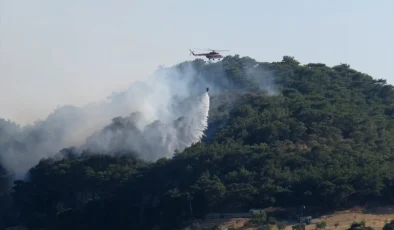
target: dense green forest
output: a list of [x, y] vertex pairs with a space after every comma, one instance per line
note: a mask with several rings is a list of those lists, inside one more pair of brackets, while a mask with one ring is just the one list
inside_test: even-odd
[[[194, 145], [182, 152], [176, 152], [172, 159], [161, 159], [153, 163], [144, 162], [130, 155], [114, 157], [85, 152], [82, 156], [73, 155], [73, 147], [61, 151], [69, 157], [59, 161], [44, 159], [30, 171], [28, 181], [15, 181], [12, 193], [12, 201], [3, 212], [3, 223], [7, 226], [23, 224], [32, 229], [151, 229], [158, 226], [162, 229], [176, 229], [194, 218], [201, 218], [210, 212], [238, 212], [247, 211], [251, 208], [264, 208], [272, 206], [291, 207], [302, 205], [320, 206], [324, 208], [338, 208], [367, 201], [394, 203], [394, 88], [381, 79], [376, 79], [355, 70], [345, 64], [329, 67], [321, 63], [302, 65], [293, 58], [285, 56], [281, 62], [261, 63], [248, 57], [229, 56], [216, 63], [206, 63], [199, 59], [172, 67], [181, 69], [191, 63], [197, 71], [195, 77], [201, 77], [221, 87], [211, 97], [211, 106], [207, 134], [203, 141]], [[272, 88], [263, 87], [272, 83]]]

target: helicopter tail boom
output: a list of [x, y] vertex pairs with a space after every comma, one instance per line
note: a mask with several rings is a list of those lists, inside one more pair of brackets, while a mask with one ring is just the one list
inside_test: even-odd
[[208, 53], [195, 54], [192, 50], [189, 49], [191, 55], [196, 56], [206, 56]]

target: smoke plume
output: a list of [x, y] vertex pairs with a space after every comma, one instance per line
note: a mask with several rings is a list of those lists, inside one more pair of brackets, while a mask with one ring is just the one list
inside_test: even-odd
[[192, 144], [197, 142], [202, 138], [204, 130], [206, 129], [208, 124], [209, 100], [208, 92], [198, 97], [187, 98], [184, 102], [180, 102], [170, 108], [175, 110], [180, 109], [184, 110], [183, 116], [177, 118], [167, 123], [165, 123], [160, 120], [156, 120], [144, 126], [142, 125], [147, 123], [143, 113], [138, 112], [134, 113], [129, 116], [124, 118], [120, 117], [114, 118], [111, 124], [107, 126], [101, 131], [96, 133], [88, 138], [86, 145], [83, 147], [95, 152], [103, 152], [107, 154], [128, 151], [136, 152], [142, 160], [156, 160], [162, 157], [171, 157], [175, 150], [181, 151]]
[[[67, 106], [56, 109], [46, 119], [35, 122], [35, 124], [22, 127], [10, 121], [0, 119], [0, 165], [15, 179], [22, 179], [28, 170], [35, 165], [43, 158], [58, 156], [59, 151], [64, 148], [75, 147], [73, 151], [80, 152], [85, 149], [107, 154], [115, 154], [120, 151], [133, 152], [143, 160], [155, 160], [162, 157], [171, 157], [175, 150], [181, 151], [195, 142], [199, 141], [206, 128], [209, 109], [219, 109], [211, 119], [212, 127], [207, 135], [211, 135], [214, 130], [225, 122], [225, 118], [237, 94], [244, 91], [266, 90], [275, 93], [272, 89], [272, 75], [265, 70], [264, 66], [249, 58], [240, 58], [236, 56], [216, 63], [207, 64], [202, 60], [196, 60], [192, 62], [185, 62], [170, 68], [160, 68], [143, 82], [134, 82], [125, 92], [114, 93], [105, 100], [87, 105], [83, 107]], [[212, 102], [205, 90], [206, 86], [211, 88]]]
[[104, 101], [90, 104], [83, 107], [65, 106], [57, 109], [45, 119], [35, 122], [35, 124], [22, 127], [9, 121], [0, 119], [0, 157], [1, 165], [16, 179], [22, 179], [28, 170], [35, 165], [43, 158], [53, 157], [61, 149], [76, 145], [80, 151], [85, 148], [109, 154], [118, 150], [133, 150], [142, 158], [146, 160], [153, 160], [163, 157], [170, 157], [175, 149], [181, 150], [200, 139], [206, 126], [209, 106], [209, 98], [205, 91], [207, 83], [195, 69], [191, 63], [184, 63], [178, 68], [161, 68], [143, 82], [135, 82], [124, 92], [114, 93]]

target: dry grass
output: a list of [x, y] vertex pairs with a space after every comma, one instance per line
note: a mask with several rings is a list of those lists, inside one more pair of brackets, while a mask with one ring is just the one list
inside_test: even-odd
[[[325, 215], [315, 219], [319, 221], [325, 221], [327, 224], [325, 229], [332, 230], [334, 229], [339, 230], [344, 230], [348, 229], [353, 222], [358, 222], [365, 221], [366, 225], [372, 227], [376, 230], [382, 229], [386, 222], [389, 222], [394, 219], [394, 209], [391, 207], [379, 207], [372, 211], [369, 211], [359, 207], [357, 207], [352, 209], [344, 211], [334, 213], [330, 215]], [[306, 230], [315, 230], [315, 224], [311, 224], [306, 226]], [[292, 230], [291, 226], [287, 226], [286, 230]], [[335, 225], [337, 222], [339, 226], [335, 227]]]
[[209, 229], [215, 226], [225, 227], [232, 228], [240, 228], [244, 226], [246, 222], [250, 220], [250, 218], [224, 218], [222, 219], [198, 221], [197, 222], [197, 226], [198, 224], [201, 229]]
[[[353, 222], [365, 221], [366, 226], [370, 226], [377, 230], [382, 229], [386, 222], [389, 222], [394, 219], [394, 207], [379, 207], [372, 210], [366, 210], [363, 208], [357, 207], [352, 209], [318, 217], [313, 217], [319, 221], [324, 221], [327, 223], [326, 228], [328, 230], [344, 230], [348, 229]], [[207, 229], [212, 227], [216, 225], [216, 226], [232, 228], [241, 228], [246, 222], [250, 220], [249, 218], [233, 218], [229, 219], [225, 219], [202, 221], [198, 223], [203, 229]], [[311, 224], [306, 226], [306, 230], [315, 230], [316, 226], [315, 224]], [[292, 226], [288, 225], [285, 230], [292, 230]], [[335, 227], [335, 223], [339, 223], [337, 227]], [[272, 230], [278, 230], [275, 226]]]

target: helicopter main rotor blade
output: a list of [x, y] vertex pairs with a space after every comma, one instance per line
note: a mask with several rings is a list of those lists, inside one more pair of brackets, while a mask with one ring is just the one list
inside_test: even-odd
[[228, 51], [230, 50], [218, 50], [214, 49], [216, 50], [208, 48], [207, 49], [193, 48], [196, 50], [203, 50], [216, 52], [215, 51], [221, 52]]
[[199, 48], [195, 48], [193, 49], [200, 50], [211, 50], [209, 49], [203, 49]]

